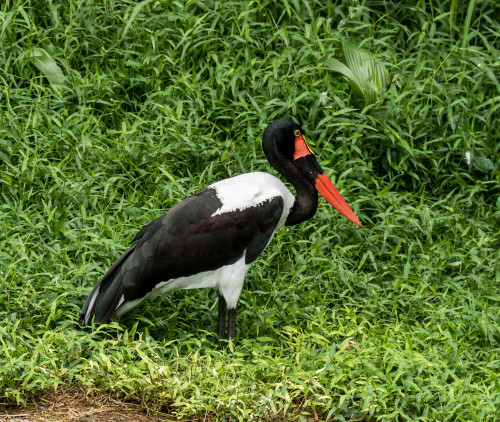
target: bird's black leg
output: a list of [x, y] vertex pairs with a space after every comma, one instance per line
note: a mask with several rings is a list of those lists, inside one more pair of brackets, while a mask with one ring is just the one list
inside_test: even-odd
[[236, 335], [236, 308], [233, 308], [228, 310], [228, 337], [229, 341], [233, 344], [234, 347]]
[[224, 298], [219, 292], [218, 297], [219, 297], [218, 306], [218, 317], [217, 332], [219, 339], [219, 340], [226, 339], [226, 303]]

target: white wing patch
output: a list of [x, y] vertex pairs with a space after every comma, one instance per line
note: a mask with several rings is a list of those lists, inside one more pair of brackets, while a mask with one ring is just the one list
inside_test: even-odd
[[223, 213], [246, 209], [260, 204], [275, 197], [282, 197], [284, 201], [284, 211], [278, 227], [280, 227], [293, 205], [295, 199], [293, 195], [279, 179], [267, 173], [258, 172], [244, 174], [220, 181], [208, 186], [216, 190], [216, 194], [223, 206], [213, 213], [212, 216], [223, 214]]

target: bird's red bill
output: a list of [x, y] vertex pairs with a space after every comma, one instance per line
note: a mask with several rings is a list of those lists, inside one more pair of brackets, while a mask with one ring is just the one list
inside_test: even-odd
[[362, 226], [359, 220], [330, 180], [323, 171], [314, 157], [314, 154], [308, 145], [300, 130], [294, 131], [295, 137], [294, 153], [293, 160], [295, 164], [311, 182], [313, 182], [317, 191], [337, 210], [348, 219], [357, 225]]
[[317, 175], [315, 187], [318, 192], [338, 211], [344, 216], [351, 221], [357, 225], [362, 226], [359, 220], [346, 202], [325, 173]]

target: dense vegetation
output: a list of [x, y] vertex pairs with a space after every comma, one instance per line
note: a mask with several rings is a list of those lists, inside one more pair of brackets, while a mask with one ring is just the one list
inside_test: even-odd
[[[25, 403], [46, 391], [60, 388], [97, 389], [179, 417], [251, 420], [272, 419], [369, 420], [498, 420], [500, 413], [499, 176], [500, 140], [499, 5], [481, 0], [432, 2], [346, 1], [172, 1], [4, 0], [0, 8], [0, 402]], [[365, 226], [358, 229], [321, 201], [316, 217], [298, 226], [280, 232], [250, 272], [239, 304], [238, 347], [233, 356], [220, 348], [215, 337], [216, 315], [215, 292], [207, 290], [178, 292], [140, 307], [91, 336], [73, 329], [76, 317], [91, 287], [127, 246], [139, 228], [188, 195], [217, 180], [252, 170], [270, 171], [260, 147], [261, 132], [272, 119], [290, 117], [302, 124], [323, 166]], [[349, 84], [324, 64], [329, 56], [342, 60], [342, 44], [347, 39], [375, 54], [390, 72], [392, 83], [380, 101], [360, 111], [353, 100]]]

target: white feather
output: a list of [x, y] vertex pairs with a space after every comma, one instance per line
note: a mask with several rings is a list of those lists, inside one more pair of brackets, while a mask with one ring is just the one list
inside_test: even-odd
[[88, 325], [90, 322], [91, 315], [93, 315], [92, 310], [93, 310], [93, 306], [98, 295], [100, 290], [100, 288], [97, 288], [93, 294], [88, 307], [87, 310], [85, 317], [85, 325]]
[[261, 172], [253, 172], [244, 174], [217, 182], [208, 187], [216, 189], [216, 194], [223, 205], [211, 215], [213, 216], [223, 214], [223, 213], [246, 209], [260, 204], [275, 197], [282, 197], [284, 201], [284, 211], [277, 228], [282, 226], [286, 217], [289, 213], [295, 199], [291, 192], [287, 188], [279, 179], [267, 173]]

